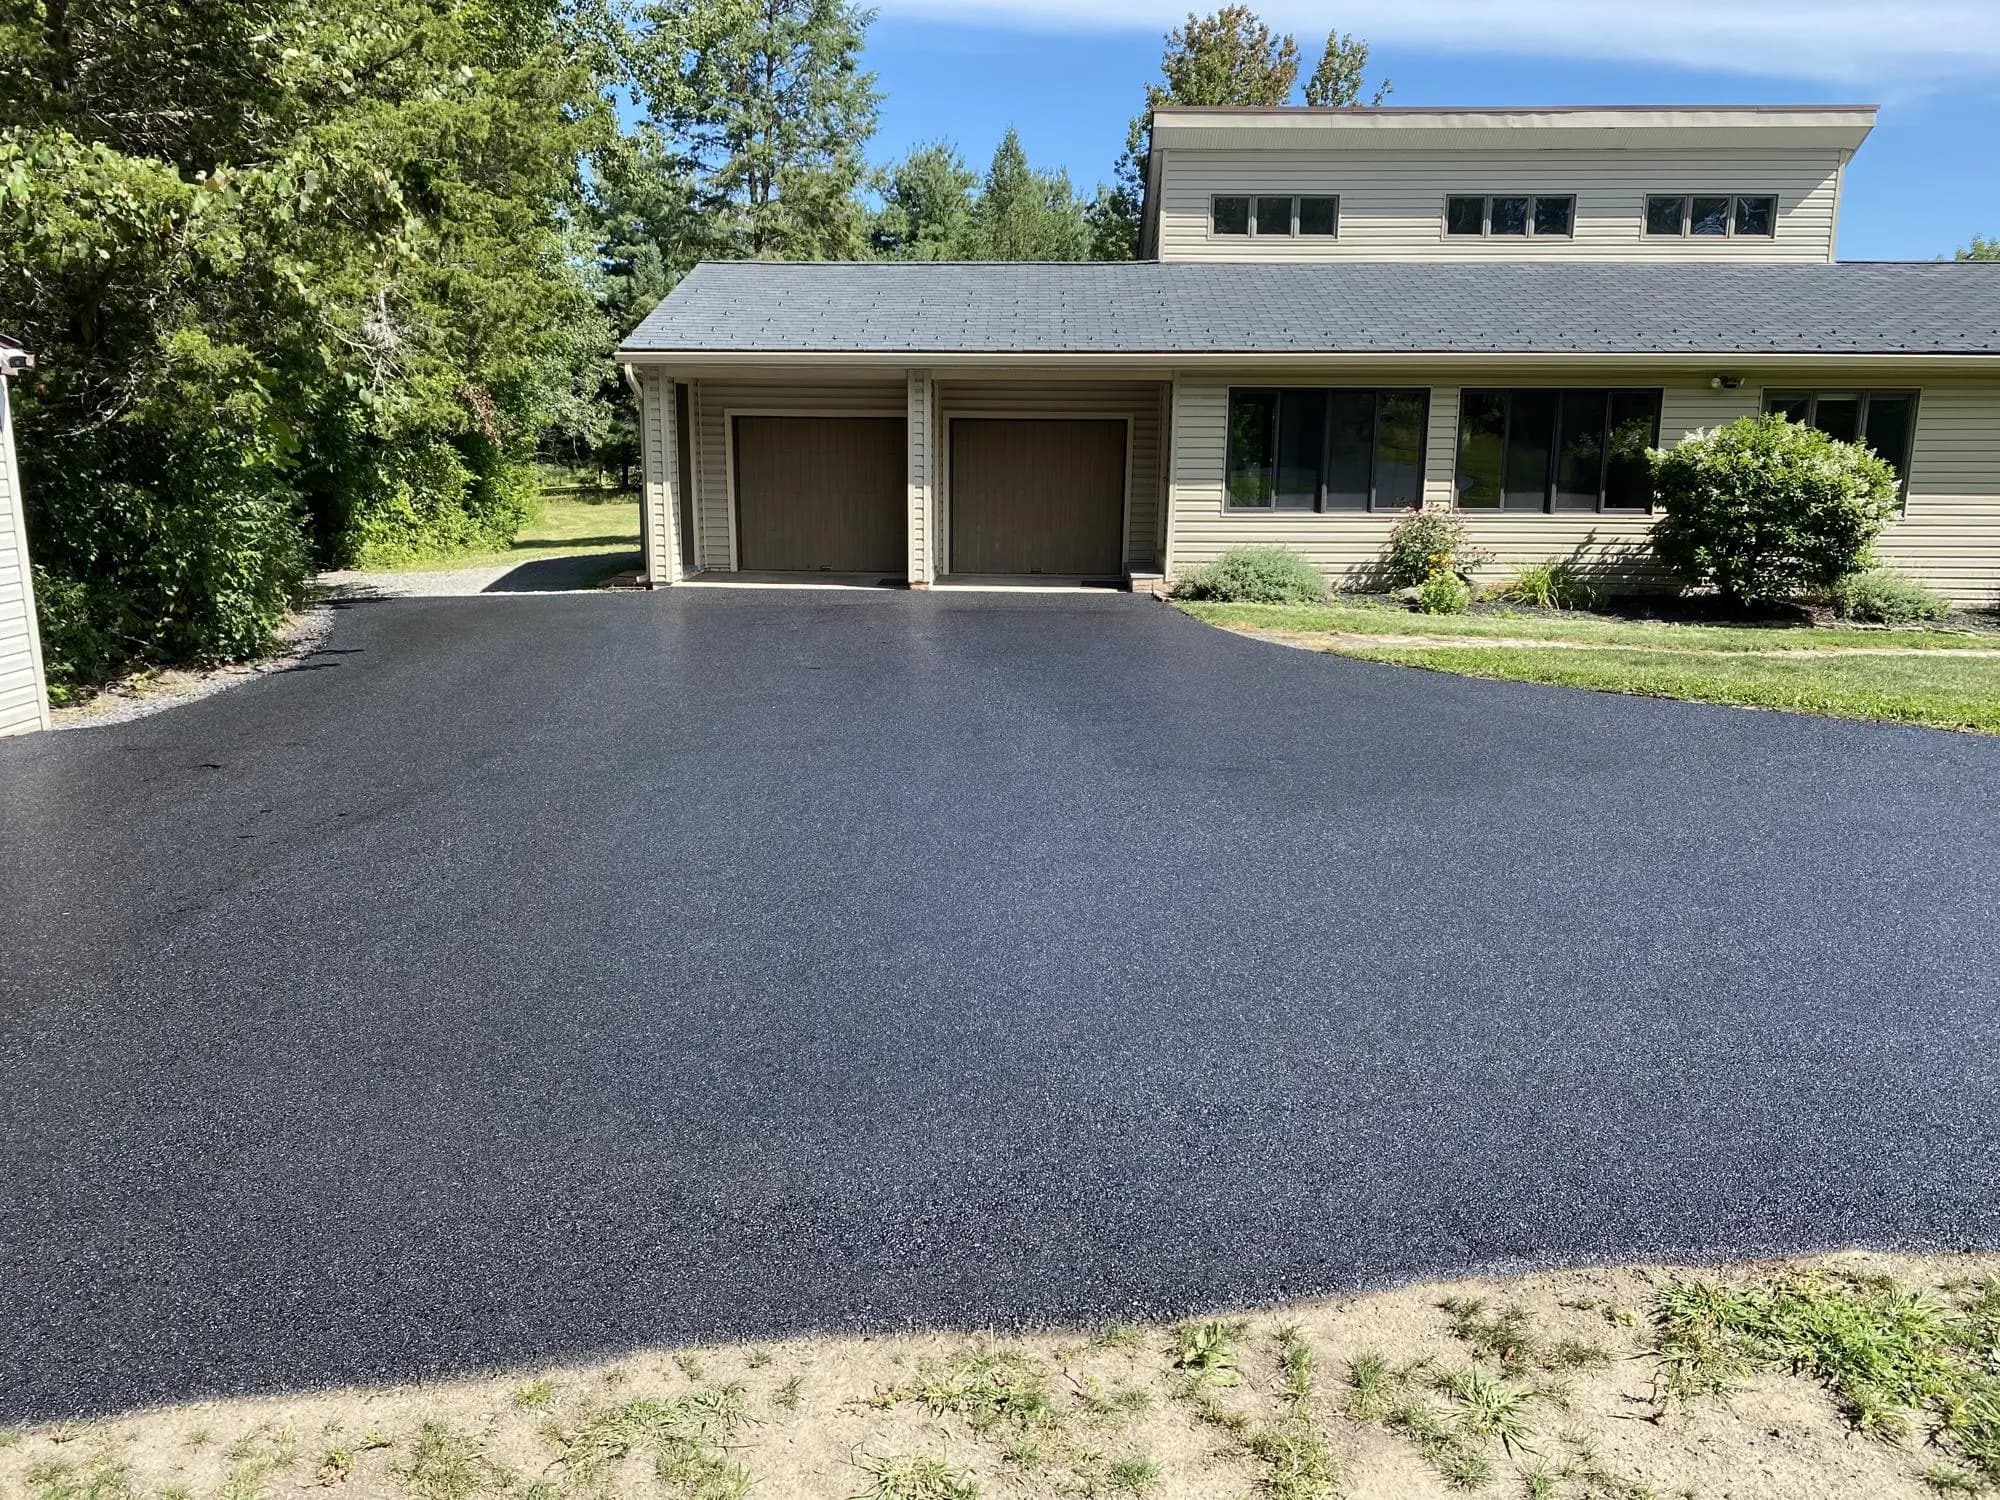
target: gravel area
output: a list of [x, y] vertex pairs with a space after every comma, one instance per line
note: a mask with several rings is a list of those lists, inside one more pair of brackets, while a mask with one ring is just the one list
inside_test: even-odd
[[639, 553], [612, 551], [545, 558], [526, 562], [514, 561], [488, 566], [432, 571], [398, 572], [335, 570], [320, 574], [317, 582], [330, 598], [370, 600], [397, 598], [433, 598], [499, 594], [538, 594], [596, 590], [603, 585], [606, 574], [622, 564], [638, 567]]
[[1752, 1256], [1850, 1245], [2000, 1248], [1999, 740], [1460, 678], [1274, 647], [1129, 595], [683, 590], [348, 604], [313, 658], [167, 716], [0, 742], [0, 1422], [262, 1388], [394, 1382], [669, 1343], [924, 1326], [1029, 1325], [1257, 1304], [1492, 1268]]
[[311, 657], [333, 629], [336, 608], [324, 600], [298, 611], [282, 630], [279, 649], [268, 658], [207, 669], [176, 669], [136, 674], [110, 684], [78, 704], [52, 709], [52, 728], [59, 730], [125, 723], [193, 702], [274, 673], [290, 670]]

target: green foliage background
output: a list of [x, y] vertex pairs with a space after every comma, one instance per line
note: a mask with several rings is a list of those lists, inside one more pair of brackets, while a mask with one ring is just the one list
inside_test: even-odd
[[[1117, 182], [1084, 196], [1063, 172], [1036, 169], [1010, 130], [980, 173], [940, 141], [879, 172], [865, 162], [881, 96], [860, 61], [871, 12], [837, 0], [0, 0], [0, 328], [35, 353], [39, 368], [15, 385], [15, 417], [50, 686], [58, 700], [140, 663], [215, 663], [265, 653], [315, 567], [407, 561], [506, 544], [534, 508], [537, 455], [627, 477], [638, 459], [635, 413], [610, 351], [698, 260], [741, 257], [1067, 260], [1131, 256], [1144, 147], [1137, 135]], [[1277, 102], [1297, 84], [1297, 47], [1237, 5], [1171, 33], [1150, 102]], [[1367, 47], [1333, 35], [1306, 92], [1316, 104], [1354, 101]]]

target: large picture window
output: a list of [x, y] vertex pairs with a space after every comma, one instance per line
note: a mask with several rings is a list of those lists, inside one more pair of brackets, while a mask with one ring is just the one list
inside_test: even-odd
[[1659, 390], [1551, 389], [1469, 389], [1462, 392], [1456, 495], [1461, 508], [1545, 512], [1643, 512], [1651, 506], [1651, 481], [1644, 451], [1657, 443], [1661, 401]]
[[1257, 388], [1232, 390], [1229, 395], [1225, 499], [1230, 509], [1285, 511], [1361, 511], [1404, 509], [1421, 501], [1428, 391], [1333, 388]]
[[1894, 467], [1901, 482], [1907, 488], [1916, 416], [1917, 393], [1913, 391], [1851, 390], [1835, 391], [1765, 391], [1764, 411], [1784, 414], [1789, 420], [1816, 427], [1840, 441], [1861, 441]]

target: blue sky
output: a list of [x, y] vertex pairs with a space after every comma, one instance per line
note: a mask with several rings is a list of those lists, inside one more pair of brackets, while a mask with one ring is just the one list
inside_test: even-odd
[[[1853, 4], [1846, 0], [1764, 0], [1756, 7], [1727, 0], [1600, 0], [1422, 0], [1322, 8], [1279, 0], [1259, 12], [1297, 31], [1307, 72], [1330, 23], [1369, 38], [1376, 72], [1394, 80], [1393, 103], [1412, 105], [1777, 102], [1870, 102], [1882, 106], [1878, 125], [1849, 170], [1838, 248], [1843, 259], [1928, 259], [1966, 243], [1975, 232], [2000, 236], [2000, 0], [1921, 0], [1915, 4]], [[1146, 81], [1157, 76], [1162, 34], [1188, 7], [1145, 0], [1012, 0], [1005, 7], [948, 0], [882, 0], [865, 56], [886, 96], [871, 158], [891, 161], [914, 144], [944, 137], [980, 168], [1009, 124], [1017, 128], [1035, 165], [1067, 168], [1082, 190], [1108, 177]], [[1651, 13], [1671, 12], [1671, 32], [1659, 32]], [[1729, 58], [1730, 66], [1699, 66], [1707, 58]]]

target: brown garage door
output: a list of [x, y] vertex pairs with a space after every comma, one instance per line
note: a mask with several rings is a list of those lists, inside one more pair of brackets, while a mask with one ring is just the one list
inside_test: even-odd
[[961, 573], [1119, 576], [1125, 483], [1126, 425], [1118, 420], [960, 418], [951, 422], [950, 531], [951, 571]]
[[734, 470], [737, 495], [739, 566], [745, 570], [854, 572], [901, 576], [907, 572], [907, 498], [905, 422], [901, 417], [738, 416], [734, 426]]

